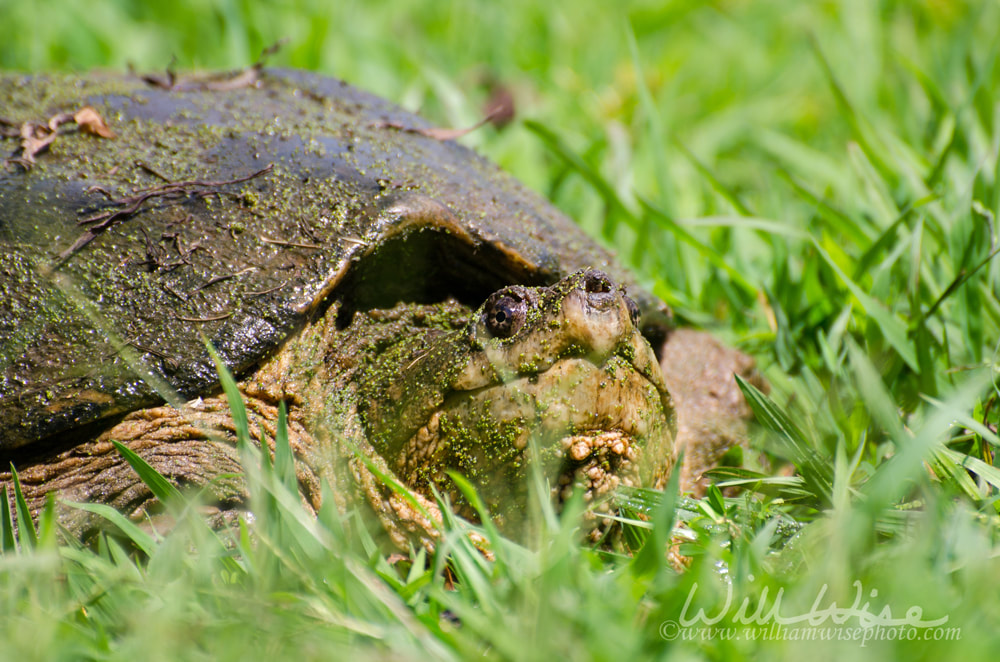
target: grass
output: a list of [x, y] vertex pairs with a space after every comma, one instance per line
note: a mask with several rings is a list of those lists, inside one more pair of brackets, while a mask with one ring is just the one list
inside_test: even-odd
[[[250, 2], [54, 3], [42, 14], [27, 3], [0, 5], [0, 67], [24, 69], [162, 68], [176, 55], [180, 67], [241, 67], [277, 38], [291, 39], [273, 63], [326, 71], [422, 111], [443, 126], [470, 125], [497, 82], [514, 91], [521, 120], [503, 130], [483, 129], [461, 140], [489, 155], [553, 200], [620, 255], [684, 322], [706, 327], [756, 356], [772, 385], [770, 397], [747, 391], [760, 423], [753, 442], [772, 456], [772, 472], [734, 474], [749, 490], [733, 500], [716, 493], [697, 503], [645, 491], [630, 495], [650, 523], [630, 525], [635, 554], [617, 558], [578, 545], [573, 517], [540, 517], [537, 536], [518, 545], [483, 529], [497, 556], [488, 562], [468, 544], [461, 521], [450, 524], [446, 555], [390, 563], [360, 520], [331, 511], [308, 518], [286, 486], [283, 469], [249, 456], [257, 523], [220, 539], [174, 496], [180, 526], [168, 536], [145, 538], [110, 516], [142, 554], [132, 556], [111, 536], [92, 551], [61, 540], [50, 514], [16, 547], [8, 532], [23, 510], [1, 512], [0, 659], [258, 659], [272, 656], [531, 659], [708, 658], [987, 658], [997, 647], [998, 506], [996, 354], [1000, 315], [997, 259], [1000, 7], [988, 2], [739, 2], [530, 3], [502, 3], [429, 3], [396, 7], [371, 3]], [[675, 573], [664, 553], [672, 522], [683, 521], [688, 572]], [[915, 619], [948, 621], [937, 627], [868, 627], [864, 617], [886, 609], [898, 620], [917, 607]], [[778, 626], [779, 619], [812, 614], [816, 627]], [[684, 627], [700, 607], [707, 618]]]

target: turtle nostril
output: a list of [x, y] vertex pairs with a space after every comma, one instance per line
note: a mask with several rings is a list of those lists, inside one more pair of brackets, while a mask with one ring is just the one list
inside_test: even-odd
[[613, 285], [609, 277], [601, 271], [591, 270], [586, 273], [585, 278], [585, 288], [587, 293], [607, 293], [613, 291]]

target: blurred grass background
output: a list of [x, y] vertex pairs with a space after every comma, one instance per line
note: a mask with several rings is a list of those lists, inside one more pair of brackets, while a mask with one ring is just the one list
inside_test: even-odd
[[[0, 564], [0, 614], [22, 614], [5, 628], [0, 658], [191, 659], [289, 654], [318, 659], [338, 647], [401, 657], [518, 657], [512, 642], [526, 642], [528, 657], [728, 659], [747, 657], [896, 659], [993, 657], [998, 646], [998, 508], [996, 351], [1000, 328], [997, 251], [1000, 4], [985, 0], [881, 0], [661, 2], [272, 2], [0, 2], [0, 68], [25, 71], [111, 69], [164, 70], [175, 56], [178, 69], [241, 68], [279, 38], [289, 41], [268, 63], [323, 71], [420, 111], [442, 126], [470, 126], [498, 86], [514, 94], [518, 120], [500, 131], [489, 126], [462, 139], [550, 198], [620, 255], [687, 322], [707, 327], [757, 356], [773, 386], [772, 400], [759, 400], [756, 445], [795, 466], [797, 478], [763, 478], [740, 500], [711, 497], [683, 515], [691, 535], [682, 550], [694, 559], [689, 572], [676, 576], [653, 544], [630, 560], [611, 561], [573, 545], [571, 523], [524, 548], [511, 546], [492, 565], [454, 540], [453, 565], [390, 567], [374, 547], [346, 548], [311, 529], [263, 560], [248, 552], [239, 573], [210, 550], [188, 557], [191, 537], [168, 537], [145, 563], [108, 546], [94, 559], [79, 551], [5, 557]], [[863, 583], [862, 602], [889, 606], [897, 617], [913, 604], [961, 629], [959, 640], [854, 642], [665, 640], [658, 624], [677, 618], [692, 587], [699, 586], [707, 613], [723, 612], [727, 586], [753, 603], [772, 604], [781, 588], [789, 613], [806, 613], [820, 589], [844, 606], [855, 599], [855, 580]], [[670, 517], [654, 508], [651, 541], [662, 545]], [[332, 515], [315, 526], [339, 532]]]

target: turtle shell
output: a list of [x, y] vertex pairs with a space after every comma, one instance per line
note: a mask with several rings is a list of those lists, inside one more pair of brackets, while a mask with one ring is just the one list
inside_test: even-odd
[[[53, 76], [0, 75], [4, 136], [11, 156], [0, 171], [0, 450], [7, 451], [59, 435], [72, 437], [78, 428], [164, 400], [178, 403], [214, 389], [218, 375], [205, 347], [211, 342], [232, 371], [245, 374], [335, 297], [344, 313], [403, 300], [435, 301], [451, 295], [478, 304], [489, 292], [509, 283], [545, 284], [584, 267], [598, 267], [622, 283], [633, 283], [610, 256], [549, 203], [467, 148], [426, 134], [427, 121], [336, 79], [303, 72], [263, 70], [249, 80], [201, 78], [187, 84], [153, 85], [139, 77], [108, 74]], [[19, 143], [26, 135], [49, 136], [43, 124], [91, 106], [110, 129], [97, 131], [84, 120], [64, 124], [31, 165]], [[633, 285], [629, 291], [646, 313], [665, 310], [660, 303]]]

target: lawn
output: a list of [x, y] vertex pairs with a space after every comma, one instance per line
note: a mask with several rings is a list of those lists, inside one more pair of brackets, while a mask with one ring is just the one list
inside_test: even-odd
[[[159, 3], [0, 0], [0, 68], [11, 70], [156, 69], [242, 68], [278, 39], [288, 39], [269, 64], [312, 69], [349, 80], [451, 128], [473, 125], [497, 90], [512, 94], [518, 114], [505, 128], [485, 127], [461, 138], [552, 200], [627, 263], [647, 286], [671, 305], [679, 322], [704, 328], [754, 356], [772, 386], [770, 395], [750, 394], [757, 416], [744, 492], [732, 499], [715, 492], [699, 502], [644, 491], [631, 496], [649, 522], [632, 522], [633, 555], [615, 555], [580, 544], [573, 513], [558, 519], [541, 506], [536, 535], [517, 543], [484, 531], [495, 553], [490, 561], [472, 547], [462, 522], [451, 522], [442, 554], [398, 559], [367, 536], [368, 524], [329, 508], [316, 519], [303, 514], [280, 465], [255, 472], [255, 523], [221, 540], [163, 486], [180, 524], [168, 537], [153, 538], [120, 522], [139, 554], [108, 537], [96, 550], [73, 545], [46, 516], [18, 548], [4, 535], [0, 568], [0, 659], [386, 659], [739, 659], [745, 657], [808, 659], [987, 659], [1000, 647], [1000, 577], [997, 360], [1000, 319], [997, 215], [1000, 211], [1000, 5], [986, 1], [863, 1], [571, 2], [269, 3], [181, 0]], [[678, 574], [665, 554], [677, 521], [690, 568]]]

